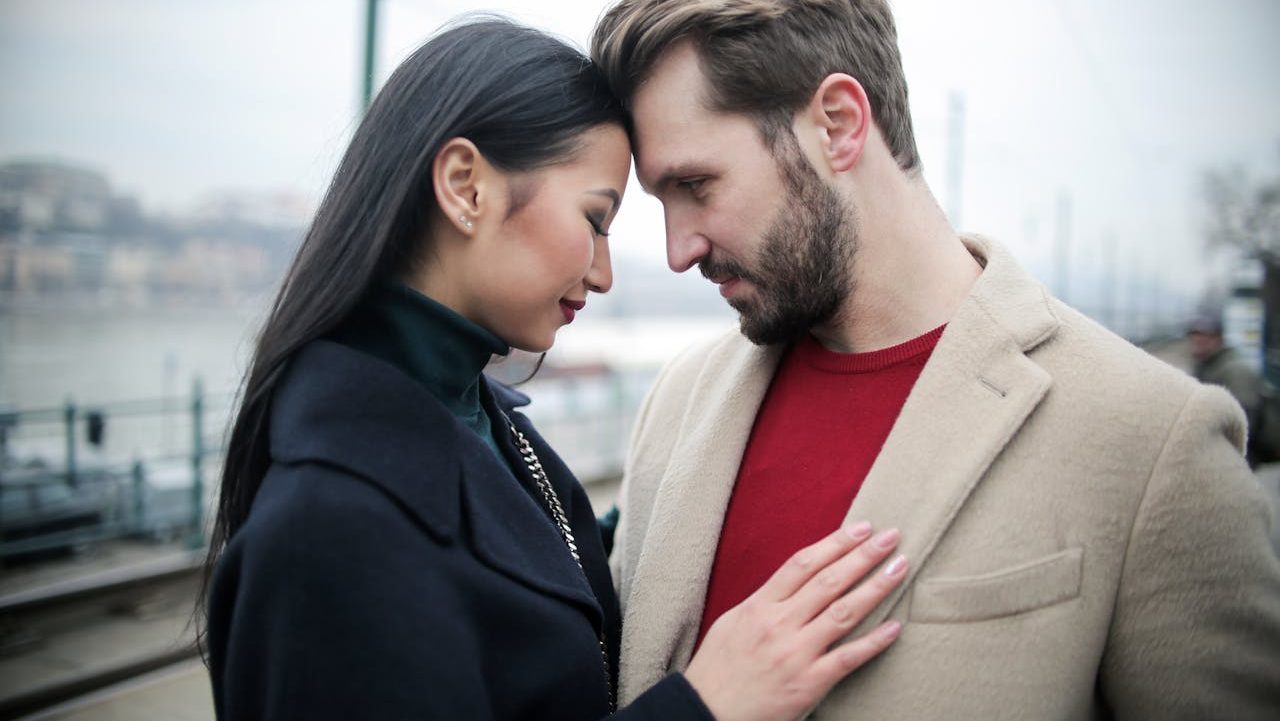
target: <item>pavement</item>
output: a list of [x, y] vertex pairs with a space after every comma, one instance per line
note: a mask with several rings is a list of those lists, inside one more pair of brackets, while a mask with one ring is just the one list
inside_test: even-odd
[[7, 595], [45, 586], [49, 586], [111, 570], [133, 568], [187, 550], [183, 543], [160, 543], [130, 540], [110, 540], [89, 545], [73, 554], [43, 562], [3, 567], [0, 571], [0, 596]]
[[28, 721], [214, 721], [215, 717], [207, 671], [201, 661], [195, 660], [170, 667], [75, 701], [23, 719]]

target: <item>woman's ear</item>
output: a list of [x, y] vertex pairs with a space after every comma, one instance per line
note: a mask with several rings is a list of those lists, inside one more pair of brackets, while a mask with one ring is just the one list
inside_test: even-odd
[[485, 162], [477, 147], [471, 141], [464, 138], [452, 138], [444, 144], [434, 158], [432, 168], [433, 185], [437, 203], [446, 221], [466, 235], [471, 235], [481, 210], [480, 188], [485, 170]]
[[842, 173], [852, 169], [863, 153], [873, 120], [869, 100], [863, 87], [856, 79], [846, 74], [837, 73], [828, 76], [814, 93], [809, 108], [809, 116], [821, 132], [823, 151], [826, 161], [833, 172]]

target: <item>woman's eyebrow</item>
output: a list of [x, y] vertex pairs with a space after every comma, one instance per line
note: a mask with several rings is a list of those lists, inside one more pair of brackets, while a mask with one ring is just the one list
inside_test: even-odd
[[601, 196], [611, 199], [612, 205], [610, 212], [617, 208], [620, 203], [620, 195], [616, 190], [609, 188], [601, 189], [588, 191], [588, 194]]

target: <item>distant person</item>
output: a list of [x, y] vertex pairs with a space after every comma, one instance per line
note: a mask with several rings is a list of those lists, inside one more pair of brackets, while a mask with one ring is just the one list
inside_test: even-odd
[[1245, 416], [1222, 389], [1195, 383], [1054, 298], [995, 240], [956, 234], [923, 179], [894, 22], [887, 0], [622, 0], [607, 10], [596, 28], [591, 52], [630, 111], [637, 179], [664, 207], [668, 263], [676, 272], [697, 268], [740, 315], [740, 330], [686, 352], [664, 369], [641, 411], [625, 473], [614, 556], [624, 614], [621, 693], [628, 700], [698, 657], [720, 615], [755, 591], [779, 561], [852, 517], [900, 527], [913, 568], [908, 579], [864, 624], [895, 618], [903, 624], [899, 641], [865, 669], [837, 685], [812, 715], [824, 721], [856, 719], [1262, 720], [1280, 720], [1280, 563], [1269, 546], [1269, 505], [1243, 457]]
[[1187, 338], [1194, 363], [1192, 375], [1202, 382], [1223, 387], [1238, 401], [1244, 411], [1249, 424], [1248, 455], [1251, 465], [1261, 461], [1274, 460], [1277, 449], [1271, 438], [1280, 428], [1262, 428], [1265, 421], [1264, 406], [1267, 396], [1263, 380], [1254, 368], [1237, 349], [1226, 345], [1224, 340], [1222, 324], [1218, 316], [1203, 315], [1195, 317], [1188, 326]]
[[[629, 175], [630, 157], [623, 112], [595, 67], [577, 51], [539, 32], [493, 19], [454, 26], [425, 43], [393, 73], [358, 127], [260, 334], [229, 441], [210, 559], [212, 578], [207, 597], [207, 648], [217, 716], [227, 720], [588, 720], [612, 713], [621, 617], [594, 514], [582, 488], [517, 408], [529, 399], [481, 375], [487, 360], [515, 348], [542, 353], [595, 293], [612, 285], [607, 234]], [[839, 679], [891, 644], [895, 621], [837, 645], [906, 574], [901, 556], [869, 575], [897, 544], [894, 528], [873, 536], [869, 523], [851, 523], [811, 545], [716, 625], [688, 667], [629, 700], [618, 719], [753, 721], [795, 719]]]

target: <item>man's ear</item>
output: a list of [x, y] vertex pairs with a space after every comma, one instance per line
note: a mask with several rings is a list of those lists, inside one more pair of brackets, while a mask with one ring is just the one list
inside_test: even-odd
[[484, 175], [488, 169], [487, 164], [474, 143], [464, 138], [453, 138], [445, 142], [434, 158], [432, 166], [433, 186], [437, 203], [445, 219], [462, 233], [468, 235], [472, 234], [481, 211], [481, 187], [484, 183]]
[[869, 100], [863, 87], [856, 79], [846, 74], [837, 73], [828, 76], [820, 85], [812, 97], [807, 112], [808, 117], [817, 127], [822, 145], [823, 156], [833, 172], [842, 173], [851, 170], [861, 157], [870, 133], [870, 127], [873, 120]]

